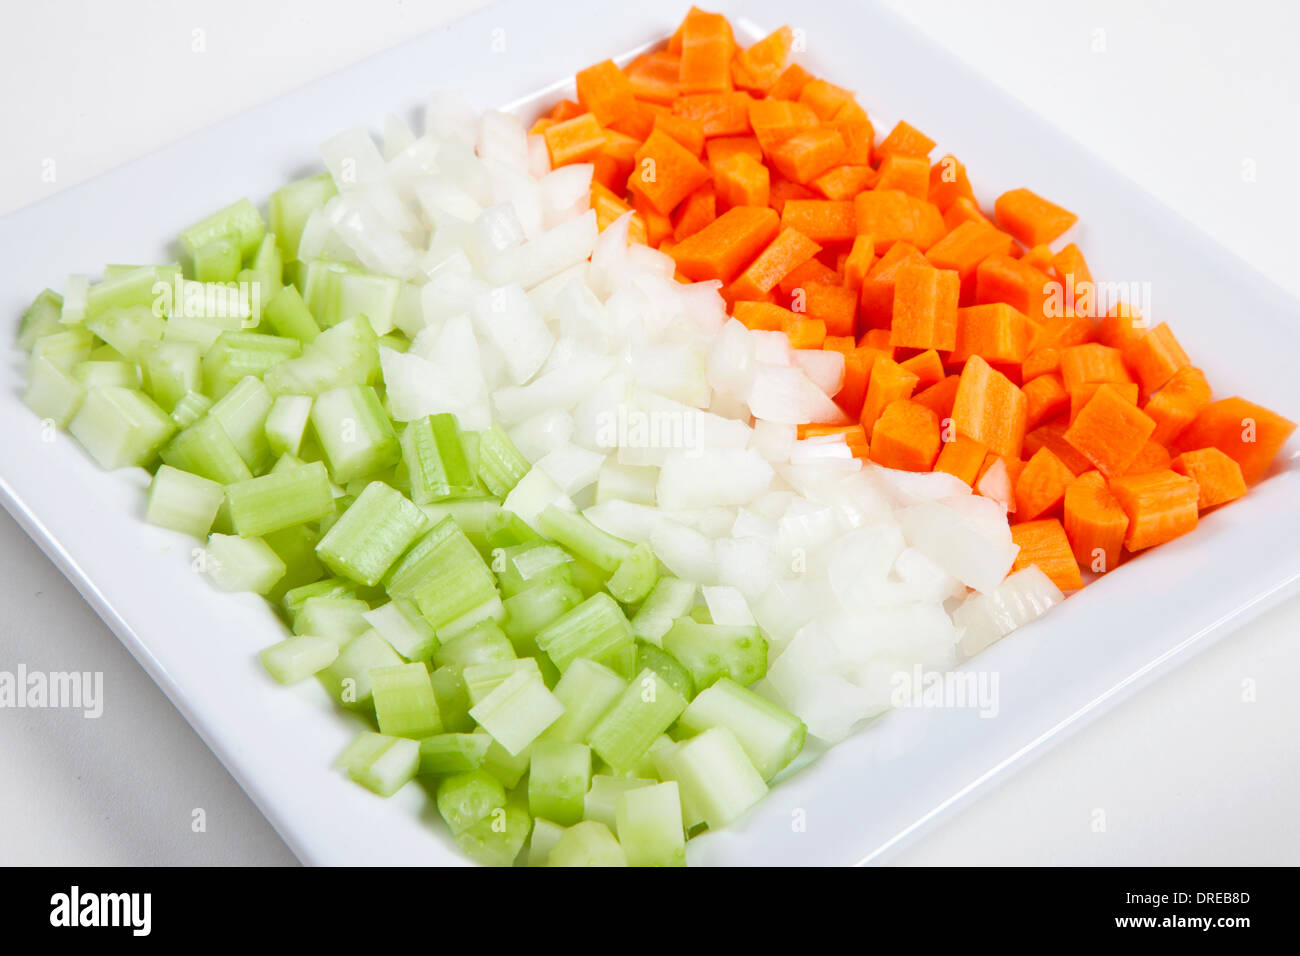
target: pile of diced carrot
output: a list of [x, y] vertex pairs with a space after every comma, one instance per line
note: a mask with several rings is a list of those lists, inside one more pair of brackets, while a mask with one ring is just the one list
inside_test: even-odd
[[880, 141], [854, 94], [787, 62], [794, 34], [786, 27], [743, 49], [723, 16], [693, 8], [664, 48], [640, 56], [623, 68], [608, 60], [576, 74], [577, 101], [563, 100], [532, 129], [544, 136], [553, 164], [593, 163], [592, 204], [601, 228], [631, 212], [631, 236], [670, 255], [684, 281], [719, 280], [731, 314], [750, 328], [785, 331], [795, 349], [835, 349], [845, 356], [845, 377], [835, 401], [854, 424], [803, 425], [800, 436], [841, 433], [854, 454], [896, 469], [948, 472], [1010, 506], [1019, 567], [1037, 563], [1064, 591], [1082, 587], [1081, 568], [1098, 573], [1117, 567], [1123, 553], [1140, 551], [1191, 531], [1204, 511], [1240, 497], [1266, 470], [1296, 425], [1278, 414], [1236, 397], [1212, 401], [1210, 386], [1164, 323], [1151, 328], [1134, 308], [1121, 304], [1099, 316], [1092, 276], [1077, 245], [1051, 248], [1078, 217], [1025, 188], [998, 196], [990, 218], [979, 206], [962, 163], [949, 154], [931, 163], [934, 140], [902, 121]]

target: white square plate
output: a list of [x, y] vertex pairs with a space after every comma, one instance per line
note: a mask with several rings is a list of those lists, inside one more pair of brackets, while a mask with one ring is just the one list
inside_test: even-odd
[[[999, 678], [998, 713], [984, 720], [975, 709], [897, 711], [886, 716], [781, 785], [738, 826], [691, 842], [691, 861], [712, 864], [844, 864], [879, 860], [1011, 767], [1179, 660], [1295, 591], [1300, 580], [1300, 485], [1289, 461], [1241, 501], [1208, 516], [1194, 534], [1144, 555], [980, 656], [972, 666]], [[315, 681], [287, 690], [269, 681], [255, 652], [282, 637], [282, 628], [258, 597], [221, 595], [189, 569], [190, 540], [141, 522], [145, 472], [102, 473], [67, 435], [47, 441], [39, 421], [21, 404], [23, 356], [9, 346], [0, 374], [0, 494], [6, 507], [99, 613], [251, 796], [302, 861], [315, 864], [461, 864], [422, 787], [409, 785], [391, 801], [379, 800], [329, 768], [358, 725], [336, 711]], [[1044, 122], [890, 15], [867, 3], [724, 1], [710, 5], [729, 15], [746, 43], [789, 21], [807, 44], [799, 58], [815, 72], [856, 91], [881, 133], [903, 116], [964, 160], [984, 201], [1009, 188], [1025, 185], [1080, 213], [1076, 237], [1099, 279], [1147, 282], [1155, 321], [1167, 320], [1221, 395], [1240, 394], [1294, 417], [1300, 409], [1300, 381], [1291, 365], [1300, 350], [1300, 310], [1294, 300]], [[167, 261], [176, 255], [164, 241], [208, 212], [244, 195], [260, 201], [286, 180], [316, 169], [314, 146], [349, 124], [375, 127], [384, 112], [413, 113], [430, 90], [462, 83], [480, 106], [507, 104], [526, 113], [550, 102], [578, 68], [667, 37], [687, 9], [684, 1], [595, 18], [578, 0], [517, 1], [486, 10], [294, 92], [0, 220], [0, 302], [10, 343], [18, 316], [37, 291], [107, 262]]]

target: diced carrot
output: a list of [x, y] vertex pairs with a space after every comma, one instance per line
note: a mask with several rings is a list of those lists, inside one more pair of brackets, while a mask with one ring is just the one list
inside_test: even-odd
[[975, 302], [977, 268], [984, 259], [997, 253], [1007, 254], [1014, 245], [1014, 239], [986, 222], [967, 222], [958, 226], [933, 245], [926, 253], [927, 258], [936, 268], [956, 270], [961, 277], [962, 289], [962, 304], [969, 305]]
[[877, 156], [886, 157], [893, 154], [927, 157], [935, 145], [934, 141], [904, 121], [899, 121], [876, 149]]
[[1024, 316], [1005, 302], [958, 308], [956, 315], [956, 335], [953, 349], [947, 358], [948, 362], [954, 364], [965, 362], [971, 355], [978, 355], [991, 363], [1017, 364], [1025, 358], [1028, 341], [1028, 324]]
[[1151, 396], [1143, 407], [1144, 411], [1158, 423], [1152, 439], [1167, 445], [1177, 438], [1211, 402], [1211, 389], [1202, 371], [1189, 366], [1177, 372], [1168, 383]]
[[964, 196], [958, 196], [943, 212], [943, 217], [946, 229], [952, 230], [964, 222], [978, 222], [993, 226], [993, 222], [980, 210], [975, 200]]
[[879, 168], [879, 177], [875, 188], [884, 189], [898, 189], [922, 200], [928, 199], [930, 162], [924, 157], [892, 154], [885, 157]]
[[784, 320], [781, 331], [787, 334], [792, 348], [799, 349], [821, 349], [826, 338], [827, 328], [825, 322], [819, 319], [807, 318], [797, 313], [792, 313], [795, 318]]
[[606, 144], [593, 159], [593, 180], [621, 194], [625, 188], [627, 180], [635, 167], [635, 155], [640, 146], [640, 141], [614, 130], [605, 130]]
[[785, 323], [796, 320], [800, 317], [789, 310], [774, 303], [758, 301], [735, 301], [732, 306], [732, 315], [749, 329], [757, 331], [780, 331]]
[[766, 166], [744, 153], [739, 153], [713, 164], [713, 175], [718, 203], [724, 211], [734, 206], [768, 206], [770, 194], [770, 174]]
[[1109, 489], [1103, 474], [1093, 469], [1076, 477], [1067, 489], [1064, 500], [1064, 526], [1075, 557], [1079, 563], [1094, 573], [1105, 573], [1119, 565], [1125, 533], [1130, 522], [1126, 513]]
[[645, 244], [657, 248], [664, 240], [672, 237], [673, 231], [673, 225], [670, 217], [657, 212], [642, 196], [636, 196], [634, 206], [646, 225], [646, 233]]
[[1198, 510], [1203, 511], [1241, 497], [1247, 492], [1247, 486], [1238, 463], [1216, 447], [1186, 451], [1174, 458], [1169, 466], [1174, 472], [1192, 478], [1198, 484]]
[[855, 336], [850, 335], [840, 336], [828, 334], [823, 346], [824, 349], [847, 353], [853, 351], [857, 348], [857, 344]]
[[634, 94], [639, 100], [669, 106], [679, 94], [678, 79], [680, 71], [680, 56], [664, 51], [646, 53], [635, 59], [627, 68], [625, 72]]
[[815, 113], [805, 105], [785, 100], [769, 99], [753, 100], [749, 103], [748, 121], [765, 154], [770, 156], [781, 143], [798, 132], [817, 125], [818, 119]]
[[903, 367], [910, 371], [918, 377], [917, 388], [923, 390], [945, 378], [944, 364], [937, 350], [933, 349], [928, 349], [909, 358], [900, 363]]
[[1088, 403], [1099, 388], [1105, 385], [1112, 389], [1117, 395], [1136, 407], [1139, 407], [1139, 386], [1134, 382], [1092, 382], [1079, 385], [1068, 393], [1070, 397], [1069, 418], [1071, 422]]
[[604, 131], [591, 113], [584, 113], [571, 119], [559, 122], [547, 128], [543, 133], [553, 167], [590, 161], [606, 146], [607, 142]]
[[1027, 354], [1022, 364], [1022, 378], [1027, 382], [1039, 376], [1051, 373], [1059, 373], [1061, 348], [1049, 346], [1032, 350]]
[[906, 266], [929, 266], [928, 261], [916, 248], [905, 242], [895, 242], [876, 262], [861, 285], [859, 310], [860, 322], [864, 328], [889, 329], [892, 320], [896, 273], [899, 269]]
[[696, 120], [670, 112], [662, 111], [654, 114], [653, 129], [664, 132], [697, 157], [703, 155], [705, 144], [705, 136], [703, 126]]
[[871, 371], [877, 356], [868, 350], [851, 349], [845, 352], [845, 374], [844, 383], [833, 398], [847, 416], [860, 420]]
[[1043, 447], [1033, 454], [1020, 473], [1015, 486], [1016, 515], [1018, 520], [1030, 520], [1058, 509], [1061, 505], [1068, 487], [1076, 476], [1049, 448]]
[[798, 183], [806, 184], [841, 162], [847, 149], [846, 142], [837, 130], [824, 126], [813, 126], [795, 133], [775, 147], [770, 153], [771, 162], [784, 177]]
[[860, 192], [876, 185], [878, 177], [877, 171], [868, 165], [841, 164], [832, 167], [811, 181], [811, 187], [828, 200], [837, 201], [850, 201]]
[[1178, 371], [1191, 365], [1190, 360], [1166, 323], [1161, 323], [1128, 345], [1123, 352], [1123, 356], [1140, 384], [1144, 393], [1149, 394], [1164, 386]]
[[815, 242], [823, 246], [836, 243], [847, 243], [853, 241], [860, 230], [857, 229], [854, 204], [850, 202], [835, 202], [824, 200], [802, 199], [787, 199], [784, 204], [781, 214], [782, 227], [797, 230]]
[[887, 329], [872, 329], [867, 331], [860, 337], [859, 347], [875, 349], [893, 359], [897, 350], [891, 344], [891, 332]]
[[[793, 200], [799, 201], [812, 200], [817, 200], [818, 194], [813, 190], [799, 184], [794, 183], [786, 179], [778, 173], [773, 173], [771, 182], [770, 199], [770, 206], [784, 217], [784, 207], [787, 202]], [[850, 202], [849, 209], [851, 214], [852, 207]]]
[[1116, 303], [1097, 324], [1097, 340], [1108, 346], [1122, 350], [1126, 348], [1147, 332], [1150, 327], [1145, 319], [1136, 308], [1127, 303]]
[[812, 258], [793, 269], [777, 283], [781, 295], [792, 299], [797, 296], [805, 299], [807, 294], [798, 292], [812, 284], [833, 284], [837, 277], [835, 272], [816, 258]]
[[[860, 421], [870, 436], [874, 425], [888, 404], [910, 398], [918, 382], [918, 377], [891, 359], [881, 357], [875, 361], [871, 369]], [[938, 439], [936, 417], [936, 440]], [[874, 435], [871, 440], [874, 446]], [[936, 446], [935, 455], [939, 452]]]
[[734, 84], [739, 87], [757, 92], [766, 92], [777, 80], [784, 68], [793, 43], [793, 32], [789, 26], [783, 26], [748, 48], [737, 52], [732, 61], [732, 75]]
[[812, 79], [803, 85], [798, 96], [798, 101], [810, 107], [821, 120], [828, 120], [833, 118], [845, 104], [854, 101], [852, 92], [821, 79]]
[[1035, 428], [1043, 422], [1068, 412], [1070, 407], [1070, 395], [1066, 390], [1059, 375], [1051, 372], [1033, 377], [1022, 386], [1027, 402], [1026, 425], [1029, 429]]
[[1031, 338], [1030, 351], [1050, 347], [1060, 348], [1092, 342], [1095, 338], [1095, 326], [1089, 318], [1066, 315], [1064, 316], [1046, 316]]
[[624, 116], [635, 107], [635, 93], [626, 75], [612, 60], [606, 60], [578, 72], [575, 79], [579, 104], [587, 111], [591, 113], [600, 124], [606, 126]]
[[1051, 420], [1026, 433], [1022, 453], [1031, 456], [1040, 448], [1047, 447], [1077, 475], [1093, 469], [1092, 463], [1064, 439], [1064, 434], [1068, 427], [1068, 422], [1065, 415]]
[[1148, 440], [1127, 470], [1125, 474], [1141, 474], [1170, 469], [1172, 460], [1169, 451], [1163, 446], [1156, 442]]
[[827, 125], [837, 130], [844, 139], [848, 147], [843, 159], [844, 164], [859, 165], [867, 165], [871, 163], [874, 134], [873, 126], [866, 118], [865, 114], [854, 104], [850, 104], [862, 116], [855, 118], [839, 118], [829, 121]]
[[[977, 480], [980, 468], [987, 455], [987, 449], [975, 440], [963, 435], [958, 434], [951, 440], [944, 442], [934, 467], [934, 471], [941, 471], [954, 475], [973, 487]], [[913, 401], [921, 404], [915, 397]]]
[[845, 261], [843, 273], [845, 285], [854, 289], [859, 289], [875, 260], [874, 251], [874, 244], [870, 237], [861, 235], [855, 237], [850, 251]]
[[[1074, 591], [1083, 587], [1082, 577], [1064, 527], [1057, 518], [1019, 522], [1011, 527], [1012, 540], [1020, 549], [1012, 565], [1013, 572], [1035, 564], [1062, 591]], [[1017, 519], [1021, 515], [1017, 509]]]
[[812, 81], [815, 77], [798, 64], [791, 64], [781, 73], [768, 91], [769, 99], [788, 100], [797, 100], [803, 88], [807, 83]]
[[819, 319], [825, 323], [827, 335], [844, 336], [852, 336], [855, 330], [858, 298], [856, 290], [837, 284], [809, 283], [804, 286], [804, 311], [809, 318]]
[[1296, 427], [1295, 423], [1268, 409], [1238, 397], [1232, 397], [1213, 402], [1203, 409], [1174, 442], [1175, 451], [1181, 452], [1215, 447], [1237, 462], [1247, 483], [1254, 484], [1265, 476], [1274, 459]]
[[740, 135], [736, 136], [719, 136], [706, 139], [704, 145], [706, 160], [707, 164], [711, 167], [715, 164], [739, 153], [751, 156], [755, 161], [762, 162], [764, 157], [763, 151], [756, 137], [749, 135]]
[[1053, 258], [1052, 263], [1054, 276], [1066, 291], [1066, 298], [1075, 314], [1090, 316], [1095, 314], [1097, 304], [1095, 300], [1095, 285], [1090, 271], [1079, 247], [1074, 243], [1070, 243], [1060, 250]]
[[917, 472], [931, 471], [940, 452], [941, 444], [938, 418], [928, 407], [906, 400], [895, 400], [886, 405], [871, 429], [869, 445], [871, 460], [885, 467]]
[[1129, 519], [1123, 545], [1131, 553], [1164, 543], [1191, 531], [1197, 526], [1199, 489], [1195, 480], [1170, 470], [1139, 475], [1128, 475], [1112, 479], [1109, 488]]
[[936, 349], [946, 351], [955, 348], [957, 340], [957, 306], [960, 290], [960, 280], [956, 271], [935, 269], [927, 263], [923, 266], [902, 266], [896, 274], [891, 327], [891, 345], [898, 348]]
[[537, 119], [529, 129], [529, 134], [541, 135], [549, 127], [555, 125], [558, 121], [545, 116]]
[[709, 171], [690, 151], [660, 129], [650, 134], [636, 154], [636, 168], [628, 180], [627, 186], [633, 193], [641, 196], [658, 212], [667, 216], [686, 197], [710, 179]]
[[991, 253], [980, 261], [976, 270], [974, 301], [979, 304], [1003, 302], [1012, 306], [1029, 318], [1040, 322], [1045, 315], [1045, 306], [1050, 296], [1049, 284], [1053, 281], [1049, 276], [1002, 251]]
[[689, 93], [722, 91], [730, 88], [731, 78], [730, 67], [735, 47], [731, 26], [723, 15], [694, 10], [683, 22], [681, 30], [681, 60], [678, 81], [682, 90]]
[[[632, 207], [621, 198], [606, 187], [596, 181], [591, 188], [591, 206], [596, 213], [598, 230], [602, 231], [610, 224], [626, 213], [632, 211]], [[645, 237], [642, 233], [642, 242]]]
[[1071, 422], [1063, 438], [1109, 479], [1125, 473], [1154, 431], [1155, 422], [1124, 397], [1114, 385], [1108, 383], [1100, 386]]
[[957, 199], [964, 198], [974, 204], [975, 198], [964, 165], [951, 155], [945, 155], [931, 167], [929, 178], [928, 200], [943, 212], [947, 211]]
[[1053, 254], [1049, 244], [1041, 243], [1024, 251], [1022, 257], [1025, 264], [1030, 266], [1045, 274], [1050, 274], [1053, 268]]
[[706, 183], [692, 193], [678, 205], [673, 217], [674, 221], [673, 237], [678, 243], [708, 225], [716, 218], [716, 196], [712, 183]]
[[[1000, 465], [1005, 472], [1012, 499], [1014, 497], [1014, 487], [1026, 463], [1014, 456], [1006, 457], [989, 452], [986, 456], [977, 476], [975, 487], [978, 490], [986, 475], [996, 467]], [[1010, 510], [1014, 510], [1014, 499], [1010, 503]]]
[[959, 432], [968, 435], [988, 447], [991, 452], [1007, 457], [1018, 457], [1026, 432], [1026, 400], [1022, 391], [1007, 377], [994, 369], [982, 358], [977, 355], [971, 357], [963, 367], [952, 413], [954, 423]]
[[1085, 384], [1100, 383], [1126, 383], [1133, 382], [1120, 351], [1097, 343], [1088, 343], [1062, 349], [1060, 361], [1062, 378], [1066, 389], [1072, 393]]
[[778, 235], [749, 265], [730, 287], [737, 298], [756, 299], [772, 291], [782, 279], [794, 269], [811, 259], [821, 249], [816, 243], [794, 229], [783, 229]]
[[749, 109], [753, 101], [749, 94], [739, 91], [723, 93], [710, 93], [679, 96], [671, 106], [675, 115], [696, 120], [703, 129], [706, 137], [731, 136], [742, 136], [750, 133]]
[[943, 419], [951, 419], [956, 394], [960, 384], [960, 376], [956, 374], [951, 374], [939, 382], [913, 396], [913, 400], [929, 408], [936, 413], [942, 423]]
[[734, 279], [777, 234], [779, 221], [775, 212], [765, 207], [737, 206], [724, 213], [707, 226], [675, 246], [670, 253], [682, 274], [695, 281], [714, 279], [727, 283]]
[[1023, 187], [1003, 193], [995, 202], [995, 214], [998, 225], [1026, 245], [1031, 247], [1052, 242], [1077, 222], [1076, 215]]
[[872, 236], [878, 248], [885, 250], [896, 241], [905, 241], [924, 252], [942, 238], [946, 231], [942, 215], [936, 207], [903, 191], [876, 189], [858, 194], [854, 202], [857, 233]]
[[580, 104], [572, 100], [567, 99], [563, 99], [553, 107], [549, 114], [549, 118], [557, 122], [562, 122], [579, 116], [586, 111]]

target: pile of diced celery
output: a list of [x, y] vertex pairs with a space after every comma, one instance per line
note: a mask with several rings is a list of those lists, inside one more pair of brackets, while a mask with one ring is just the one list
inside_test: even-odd
[[293, 260], [306, 218], [334, 193], [328, 176], [286, 185], [271, 198], [270, 231], [254, 205], [242, 200], [181, 233], [182, 266], [108, 266], [98, 283], [73, 276], [62, 295], [44, 290], [23, 317], [18, 341], [31, 352], [25, 401], [40, 418], [66, 429], [104, 469], [141, 465], [154, 473], [147, 495], [147, 521], [206, 540], [202, 567], [219, 588], [263, 594], [293, 631], [260, 655], [267, 672], [286, 685], [315, 675], [339, 704], [369, 724], [337, 760], [354, 781], [385, 797], [417, 777], [436, 790], [437, 808], [463, 851], [478, 862], [501, 865], [683, 865], [686, 837], [724, 826], [750, 808], [804, 745], [805, 725], [747, 687], [766, 674], [767, 644], [758, 628], [713, 624], [692, 583], [665, 576], [652, 552], [608, 535], [579, 514], [547, 503], [544, 481], [531, 481], [529, 464], [499, 427], [467, 432], [448, 413], [397, 424], [387, 412], [377, 347], [403, 350], [410, 344], [392, 324], [401, 282], [333, 262]]

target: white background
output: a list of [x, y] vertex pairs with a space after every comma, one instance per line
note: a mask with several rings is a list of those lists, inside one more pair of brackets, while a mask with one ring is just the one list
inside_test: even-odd
[[[1300, 5], [1286, 3], [1136, 2], [1045, 4], [1038, 0], [888, 0], [897, 11], [1270, 277], [1300, 296], [1300, 236], [1293, 219], [1300, 206], [1300, 62], [1291, 46], [1300, 29]], [[1300, 793], [1300, 699], [1294, 681], [1300, 670], [1300, 600], [1293, 600], [1212, 648], [1078, 733], [899, 855], [906, 864], [1295, 864], [1300, 861], [1300, 831], [1292, 821]], [[477, 8], [476, 2], [153, 2], [55, 2], [9, 6], [0, 36], [0, 213], [11, 211]], [[93, 722], [68, 711], [0, 710], [0, 864], [293, 863], [291, 855], [225, 771], [72, 588], [5, 514], [0, 515], [0, 669], [103, 671], [106, 710]], [[431, 63], [428, 85], [473, 83], [470, 77], [444, 78]], [[201, 807], [206, 831], [195, 832], [190, 822]], [[67, 228], [111, 228], [111, 224], [69, 222]], [[1243, 317], [1224, 315], [1225, 335]]]

